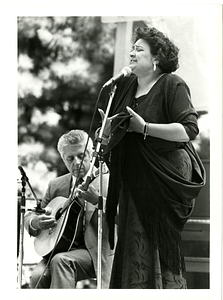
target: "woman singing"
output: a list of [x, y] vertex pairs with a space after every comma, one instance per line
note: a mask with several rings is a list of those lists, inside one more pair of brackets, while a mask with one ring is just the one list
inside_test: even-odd
[[[112, 104], [104, 133], [104, 138], [107, 142], [105, 153], [105, 158], [110, 170], [110, 177], [106, 211], [110, 234], [110, 245], [114, 248], [113, 232], [115, 220], [118, 210], [118, 239], [113, 266], [110, 289], [185, 289], [186, 285], [184, 260], [181, 247], [181, 232], [186, 222], [193, 211], [195, 200], [205, 183], [205, 172], [202, 164], [191, 142], [199, 132], [197, 121], [197, 114], [191, 102], [190, 91], [184, 80], [173, 73], [178, 67], [178, 48], [170, 41], [166, 35], [154, 28], [136, 28], [134, 36], [133, 47], [130, 53], [130, 67], [133, 73], [119, 81]], [[103, 91], [104, 96], [108, 95], [108, 88]], [[103, 111], [99, 110], [103, 117]]]

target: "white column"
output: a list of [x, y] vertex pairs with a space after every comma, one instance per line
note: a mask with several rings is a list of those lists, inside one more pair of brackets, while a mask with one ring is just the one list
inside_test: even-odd
[[114, 65], [114, 74], [115, 74], [119, 73], [122, 69], [124, 67], [129, 65], [129, 56], [131, 49], [131, 44], [132, 46], [131, 40], [132, 34], [133, 22], [131, 21], [127, 21], [129, 22], [121, 22], [117, 23], [116, 40], [115, 48]]

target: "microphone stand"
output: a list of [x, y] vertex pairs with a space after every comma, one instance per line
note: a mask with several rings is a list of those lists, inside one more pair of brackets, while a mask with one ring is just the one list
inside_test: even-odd
[[26, 204], [25, 189], [26, 183], [27, 183], [36, 201], [37, 205], [37, 206], [35, 209], [36, 212], [40, 212], [42, 211], [41, 207], [41, 203], [38, 199], [33, 189], [25, 172], [22, 167], [23, 166], [20, 166], [18, 167], [22, 176], [21, 178], [22, 188], [21, 202], [20, 209], [20, 229], [19, 248], [19, 259], [18, 276], [18, 280], [19, 284], [18, 288], [21, 289], [22, 285], [22, 276], [23, 256], [23, 250], [24, 232], [24, 217], [26, 209]]
[[102, 249], [102, 242], [103, 226], [102, 226], [103, 210], [103, 170], [102, 172], [103, 164], [102, 155], [99, 155], [99, 189], [98, 208], [98, 250], [97, 263], [98, 261], [97, 268], [97, 289], [101, 289], [102, 288], [101, 277], [101, 269]]
[[21, 202], [20, 209], [20, 228], [19, 247], [19, 257], [18, 276], [18, 288], [21, 289], [22, 287], [22, 275], [23, 257], [23, 249], [24, 231], [24, 218], [26, 202], [25, 193], [26, 179], [24, 174], [23, 173], [21, 178], [22, 188]]
[[33, 195], [35, 200], [36, 200], [36, 204], [37, 206], [33, 209], [35, 210], [29, 209], [28, 210], [37, 212], [38, 213], [42, 213], [44, 212], [41, 207], [41, 200], [37, 198], [37, 197], [29, 181], [29, 179], [26, 174], [22, 167], [23, 166], [20, 166], [18, 167], [22, 175], [26, 181], [29, 187], [29, 188]]
[[99, 189], [98, 210], [98, 252], [97, 273], [97, 289], [101, 289], [102, 288], [101, 275], [101, 263], [102, 241], [102, 236], [103, 230], [102, 226], [103, 206], [102, 186], [103, 178], [103, 174], [102, 167], [103, 163], [102, 158], [102, 151], [103, 151], [101, 146], [102, 142], [102, 138], [104, 130], [108, 116], [111, 106], [117, 87], [114, 83], [112, 83], [111, 88], [110, 95], [108, 103], [103, 121], [99, 133], [98, 137], [96, 140], [96, 145], [92, 160], [90, 166], [89, 170], [89, 174], [85, 182], [84, 189], [85, 190], [87, 190], [91, 180], [93, 172], [93, 170], [96, 160], [97, 157], [99, 157]]

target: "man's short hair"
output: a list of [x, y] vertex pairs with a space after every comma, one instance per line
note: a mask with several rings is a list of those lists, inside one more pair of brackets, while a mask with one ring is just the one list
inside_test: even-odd
[[88, 140], [87, 151], [88, 149], [89, 153], [92, 153], [93, 146], [93, 142], [91, 138], [89, 136], [89, 141], [88, 139], [88, 135], [85, 131], [76, 129], [77, 130], [72, 130], [62, 135], [59, 140], [57, 146], [57, 148], [62, 158], [63, 156], [63, 148], [68, 145], [76, 145], [81, 143], [85, 143], [86, 144]]

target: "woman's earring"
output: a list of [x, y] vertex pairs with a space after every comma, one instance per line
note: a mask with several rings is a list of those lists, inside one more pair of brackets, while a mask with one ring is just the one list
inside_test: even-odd
[[153, 70], [155, 73], [156, 69], [156, 62], [154, 60], [153, 65]]

